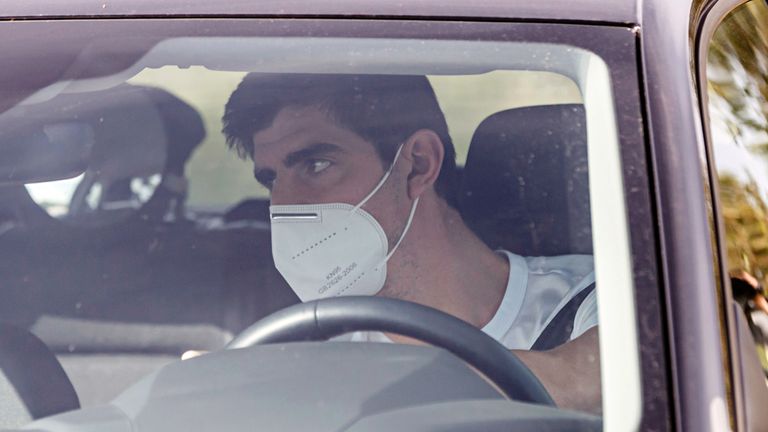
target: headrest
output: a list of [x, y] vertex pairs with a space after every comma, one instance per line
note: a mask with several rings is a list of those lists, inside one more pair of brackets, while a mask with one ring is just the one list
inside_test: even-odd
[[505, 249], [524, 256], [549, 256], [592, 253], [585, 118], [583, 106], [570, 104], [528, 107], [508, 110], [497, 113], [484, 120], [477, 129], [472, 139], [465, 167], [459, 199], [462, 215], [466, 223], [493, 249]]
[[144, 176], [167, 172], [183, 176], [183, 167], [192, 152], [202, 141], [205, 136], [205, 130], [201, 117], [194, 108], [166, 91], [151, 87], [124, 84], [111, 89], [82, 95], [76, 94], [64, 95], [70, 104], [78, 104], [81, 118], [90, 114], [92, 123], [96, 126], [96, 143], [91, 156], [89, 171], [98, 172], [100, 176], [110, 176], [115, 179]]
[[107, 180], [131, 176], [137, 177], [170, 171], [181, 176], [181, 169], [191, 153], [202, 141], [205, 136], [205, 130], [202, 119], [195, 109], [169, 92], [155, 87], [122, 84], [113, 88], [85, 93], [62, 93], [46, 101], [30, 104], [22, 104], [0, 115], [0, 125], [13, 133], [32, 135], [42, 133], [41, 131], [74, 123], [78, 125], [89, 126], [88, 130], [77, 129], [84, 138], [89, 137], [93, 142], [89, 162], [90, 170]]

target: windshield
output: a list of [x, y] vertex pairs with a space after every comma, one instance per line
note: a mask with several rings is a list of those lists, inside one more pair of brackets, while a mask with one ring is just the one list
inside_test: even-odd
[[[104, 33], [104, 24], [80, 31], [71, 23], [61, 27], [62, 37], [47, 48], [30, 27], [4, 25], [0, 32], [23, 36], [27, 49], [10, 49], [8, 54], [27, 66], [51, 57], [51, 67], [40, 73], [4, 72], [5, 97], [0, 102], [0, 154], [16, 155], [12, 166], [0, 166], [0, 284], [5, 298], [0, 307], [4, 324], [40, 340], [62, 368], [77, 397], [72, 404], [40, 414], [21, 403], [12, 428], [65, 410], [152, 406], [151, 391], [138, 398], [136, 388], [161, 388], [163, 373], [185, 365], [194, 378], [227, 381], [225, 346], [252, 324], [291, 305], [354, 296], [402, 300], [426, 306], [463, 321], [516, 356], [558, 407], [584, 412], [578, 419], [600, 428], [600, 358], [590, 179], [597, 146], [614, 145], [612, 115], [603, 116], [607, 126], [588, 122], [611, 110], [610, 92], [590, 97], [609, 83], [607, 74], [595, 74], [595, 55], [571, 46], [522, 41], [467, 41], [416, 38], [246, 35], [215, 26], [185, 34], [176, 26], [150, 26], [147, 34], [121, 38]], [[446, 372], [434, 389], [421, 400], [393, 405], [378, 401], [375, 378], [356, 378], [328, 383], [327, 398], [280, 396], [288, 413], [314, 409], [355, 386], [368, 392], [352, 403], [367, 406], [355, 419], [440, 402], [467, 401], [450, 409], [482, 417], [485, 409], [515, 410], [493, 405], [506, 392], [471, 393], [495, 379], [466, 369], [472, 378]], [[408, 332], [405, 325], [350, 324], [326, 341], [295, 349], [292, 359], [316, 356], [316, 361], [290, 367], [324, 370], [324, 361], [355, 369], [374, 355], [352, 352], [375, 342], [377, 362], [408, 371], [407, 355], [440, 343]], [[279, 378], [303, 372], [282, 369], [280, 358], [246, 347], [251, 362], [272, 362], [270, 380], [280, 392], [297, 384]], [[199, 385], [185, 403], [200, 403], [202, 412], [226, 391]], [[322, 420], [335, 429], [351, 420], [335, 414]], [[441, 321], [415, 323], [427, 332]], [[317, 339], [301, 333], [296, 340]]]

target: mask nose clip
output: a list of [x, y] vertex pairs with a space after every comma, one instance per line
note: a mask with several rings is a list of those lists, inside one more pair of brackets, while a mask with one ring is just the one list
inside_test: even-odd
[[270, 217], [272, 221], [311, 221], [318, 220], [320, 217], [319, 213], [313, 212], [300, 213], [296, 212], [290, 213], [271, 213]]

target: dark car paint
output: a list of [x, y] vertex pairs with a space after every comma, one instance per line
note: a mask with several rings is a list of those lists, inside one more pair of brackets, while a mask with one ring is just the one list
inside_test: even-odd
[[712, 401], [727, 401], [725, 378], [719, 320], [720, 312], [715, 287], [719, 286], [716, 277], [706, 199], [711, 190], [706, 171], [705, 150], [692, 65], [693, 59], [689, 25], [695, 25], [699, 18], [690, 16], [692, 5], [688, 2], [647, 2], [644, 6], [641, 50], [647, 110], [647, 122], [656, 184], [655, 193], [665, 290], [673, 382], [676, 423], [681, 430], [714, 431]]
[[[707, 168], [707, 153], [696, 87], [696, 45], [692, 39], [715, 0], [693, 2], [660, 0], [606, 2], [597, 0], [533, 2], [524, 0], [486, 1], [481, 4], [462, 1], [366, 2], [351, 0], [328, 2], [299, 1], [225, 2], [167, 0], [162, 2], [145, 0], [127, 2], [50, 0], [4, 4], [0, 19], [32, 19], [102, 17], [341, 17], [399, 19], [459, 19], [471, 21], [561, 21], [617, 25], [636, 35], [634, 46], [625, 47], [637, 61], [626, 65], [619, 76], [614, 76], [616, 87], [629, 92], [619, 92], [618, 115], [627, 192], [638, 309], [638, 325], [643, 373], [643, 430], [664, 430], [674, 425], [678, 430], [711, 431], [719, 425], [713, 422], [712, 401], [729, 401], [725, 383], [731, 372], [723, 360], [721, 329], [718, 293], [720, 268], [711, 239], [710, 201], [713, 187]], [[611, 53], [600, 53], [600, 39], [590, 48], [610, 59]], [[552, 28], [552, 33], [566, 35], [569, 30]], [[723, 302], [729, 299], [727, 290], [721, 290]], [[741, 1], [723, 0], [732, 6]], [[644, 97], [636, 97], [640, 88]]]
[[637, 23], [639, 2], [632, 0], [613, 0], [609, 8], [601, 0], [551, 0], [544, 2], [521, 0], [485, 0], [481, 2], [470, 2], [463, 0], [417, 0], [413, 1], [359, 0], [314, 1], [310, 0], [234, 0], [230, 1], [172, 0], [155, 1], [151, 0], [118, 1], [100, 0], [69, 0], [65, 2], [53, 0], [31, 2], [27, 1], [4, 2], [0, 17], [12, 18], [89, 17], [110, 17], [133, 16], [156, 17], [160, 16], [251, 17], [383, 17], [412, 18], [466, 18], [499, 20], [518, 19], [557, 20], [622, 23]]

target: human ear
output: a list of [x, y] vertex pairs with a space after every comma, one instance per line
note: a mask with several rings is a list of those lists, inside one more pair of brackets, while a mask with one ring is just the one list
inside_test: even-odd
[[407, 191], [410, 199], [416, 199], [433, 186], [439, 175], [444, 155], [444, 146], [441, 139], [434, 131], [426, 129], [421, 129], [412, 134], [404, 144], [403, 153], [403, 157], [411, 162], [410, 171], [408, 174], [408, 180]]

